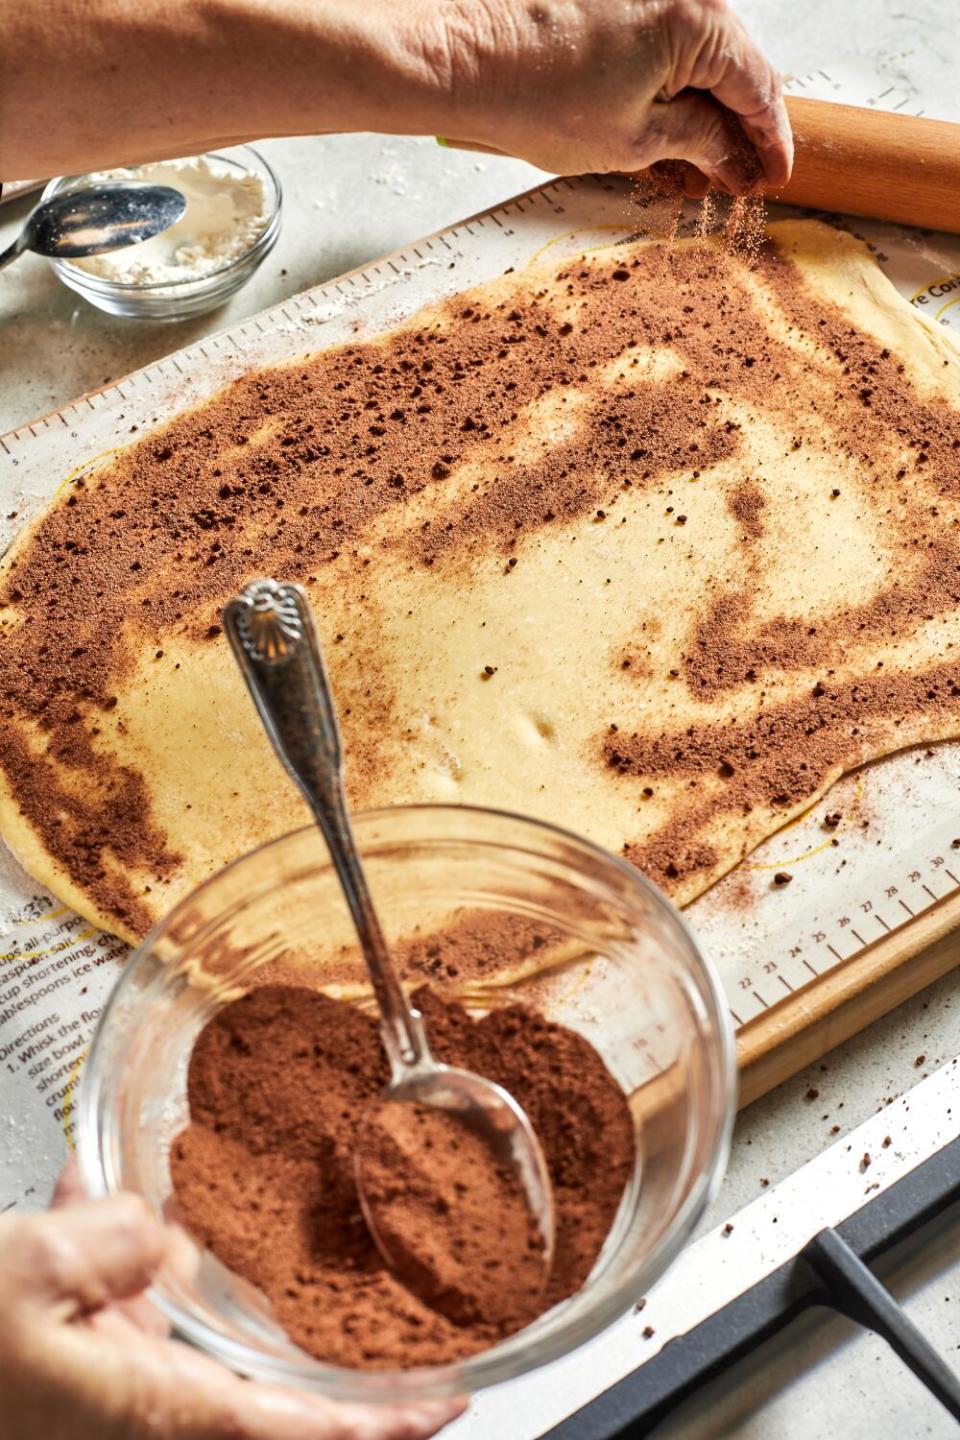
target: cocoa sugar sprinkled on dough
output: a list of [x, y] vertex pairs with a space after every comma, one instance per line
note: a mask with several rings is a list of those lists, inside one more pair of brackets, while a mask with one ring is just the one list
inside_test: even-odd
[[728, 508], [742, 528], [743, 536], [745, 541], [760, 539], [764, 533], [763, 514], [766, 504], [765, 496], [754, 478], [746, 478], [728, 495], [727, 502]]
[[[0, 587], [0, 756], [15, 800], [46, 847], [85, 894], [136, 933], [149, 923], [135, 877], [162, 888], [179, 861], [150, 811], [142, 778], [113, 759], [100, 730], [123, 719], [116, 697], [140, 660], [184, 636], [198, 644], [223, 645], [218, 613], [226, 597], [260, 572], [333, 585], [362, 571], [361, 545], [389, 546], [410, 566], [461, 571], [492, 551], [512, 560], [548, 528], [611, 512], [611, 496], [709, 472], [742, 451], [741, 427], [725, 410], [784, 414], [808, 451], [847, 455], [860, 469], [834, 506], [889, 504], [891, 481], [903, 482], [888, 580], [868, 603], [803, 624], [787, 616], [753, 619], [758, 581], [747, 563], [737, 588], [712, 594], [677, 677], [698, 700], [759, 690], [766, 672], [828, 671], [860, 646], [901, 636], [960, 605], [960, 542], [936, 506], [960, 496], [960, 417], [942, 400], [921, 396], [893, 355], [808, 287], [791, 261], [768, 245], [749, 272], [716, 248], [659, 245], [566, 261], [545, 290], [537, 272], [511, 280], [515, 291], [461, 295], [392, 335], [327, 351], [296, 365], [254, 373], [120, 454], [46, 513], [4, 573]], [[704, 805], [700, 797], [654, 836], [626, 837], [626, 852], [676, 891], [689, 873], [717, 864], [714, 845], [701, 837], [708, 817], [812, 793], [825, 774], [865, 756], [865, 733], [850, 730], [854, 713], [889, 722], [926, 714], [939, 725], [960, 715], [960, 662], [949, 661], [925, 674], [864, 680], [862, 688], [829, 687], [781, 711], [695, 729], [707, 753], [732, 763], [736, 775]], [[391, 731], [392, 695], [379, 680], [375, 646], [353, 653], [358, 699], [345, 723], [357, 804], [383, 771], [382, 744]], [[636, 791], [639, 814], [648, 754], [671, 775], [678, 738], [666, 731], [633, 738], [629, 715], [609, 715], [627, 738], [612, 748], [598, 728], [595, 756]], [[514, 429], [531, 406], [575, 406], [575, 423], [535, 454], [511, 448]], [[748, 552], [773, 519], [774, 479], [764, 477], [765, 509], [743, 485], [731, 501]], [[804, 346], [772, 336], [764, 307], [774, 305]], [[650, 352], [675, 356], [679, 368], [660, 379], [640, 362]], [[760, 768], [730, 745], [773, 746]], [[373, 600], [362, 590], [355, 600], [369, 626]], [[612, 387], [604, 376], [615, 361], [625, 378]]]
[[770, 706], [745, 719], [732, 718], [719, 723], [688, 727], [682, 734], [626, 735], [620, 732], [604, 741], [607, 764], [622, 774], [643, 777], [681, 775], [696, 778], [729, 773], [721, 790], [697, 799], [648, 840], [626, 849], [630, 859], [658, 882], [668, 886], [685, 874], [711, 868], [716, 856], [693, 838], [714, 816], [731, 811], [743, 813], [760, 804], [787, 812], [822, 784], [831, 771], [854, 767], [870, 750], [870, 731], [892, 714], [955, 714], [960, 696], [960, 662], [931, 666], [920, 674], [882, 675], [835, 685], [817, 683], [806, 697]]

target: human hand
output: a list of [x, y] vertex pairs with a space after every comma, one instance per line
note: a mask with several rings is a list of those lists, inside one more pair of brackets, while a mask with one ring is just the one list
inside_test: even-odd
[[634, 173], [663, 160], [688, 161], [685, 189], [701, 196], [710, 184], [736, 194], [755, 188], [760, 178], [773, 190], [788, 181], [792, 162], [792, 139], [779, 79], [724, 0], [450, 0], [445, 6], [427, 6], [432, 18], [421, 27], [422, 52], [449, 104], [446, 134], [488, 149], [519, 156], [546, 170], [569, 175], [586, 171]]
[[129, 1195], [94, 1202], [79, 1197], [75, 1179], [68, 1175], [47, 1215], [0, 1218], [0, 1393], [3, 1397], [3, 1440], [252, 1440], [424, 1440], [462, 1411], [459, 1400], [381, 1408], [339, 1404], [290, 1390], [243, 1381], [211, 1359], [168, 1336], [166, 1322], [141, 1294], [163, 1263], [182, 1263], [183, 1238], [159, 1225], [142, 1201]]

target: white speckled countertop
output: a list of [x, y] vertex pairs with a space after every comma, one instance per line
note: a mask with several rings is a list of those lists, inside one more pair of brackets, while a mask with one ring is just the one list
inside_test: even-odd
[[[360, 135], [269, 141], [262, 147], [282, 179], [286, 217], [279, 243], [253, 281], [219, 312], [185, 324], [166, 326], [116, 320], [89, 307], [57, 282], [44, 261], [30, 255], [0, 275], [0, 433], [286, 297], [537, 183], [540, 173], [523, 163], [441, 149], [431, 140]], [[756, 1196], [764, 1178], [772, 1184], [823, 1149], [835, 1124], [845, 1132], [960, 1049], [960, 1008], [954, 976], [949, 976], [744, 1112], [739, 1123], [728, 1178], [708, 1220], [712, 1225]], [[675, 1437], [735, 1436], [740, 1440], [819, 1440], [843, 1431], [845, 1440], [954, 1436], [955, 1425], [871, 1336], [851, 1341], [830, 1362], [824, 1359], [826, 1341], [843, 1337], [840, 1321], [818, 1329], [805, 1322], [802, 1360], [789, 1350], [754, 1369], [736, 1392], [716, 1390], [659, 1433]], [[934, 117], [960, 121], [960, 93], [956, 81], [960, 25], [954, 0], [810, 0], [743, 0], [738, 9], [783, 72], [803, 75], [841, 57], [855, 57], [876, 67]], [[948, 1320], [960, 1297], [946, 1292], [942, 1273], [917, 1296], [917, 1317], [931, 1338], [955, 1359], [959, 1336]], [[31, 202], [21, 199], [0, 210], [0, 249], [8, 243]], [[814, 1104], [803, 1099], [810, 1088], [820, 1092]]]

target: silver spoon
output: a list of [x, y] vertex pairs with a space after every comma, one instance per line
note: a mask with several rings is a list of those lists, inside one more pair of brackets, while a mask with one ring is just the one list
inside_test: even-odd
[[0, 270], [27, 250], [55, 258], [74, 258], [111, 251], [141, 242], [165, 231], [180, 219], [186, 209], [187, 199], [173, 187], [128, 181], [112, 181], [82, 189], [62, 192], [39, 204], [29, 214], [19, 235], [12, 245], [0, 254]]
[[[318, 638], [306, 594], [300, 586], [264, 579], [253, 583], [224, 607], [224, 627], [273, 747], [305, 797], [323, 833], [357, 931], [381, 1016], [383, 1041], [392, 1074], [384, 1099], [411, 1102], [449, 1113], [485, 1140], [495, 1161], [507, 1167], [518, 1183], [541, 1234], [544, 1280], [552, 1262], [555, 1228], [551, 1183], [541, 1146], [523, 1109], [503, 1087], [472, 1072], [442, 1064], [431, 1053], [420, 1014], [410, 1004], [401, 985], [368, 888], [351, 829], [344, 792], [342, 748], [335, 708]], [[397, 1270], [373, 1207], [365, 1202], [362, 1164], [357, 1165], [357, 1179], [364, 1215], [384, 1259]]]

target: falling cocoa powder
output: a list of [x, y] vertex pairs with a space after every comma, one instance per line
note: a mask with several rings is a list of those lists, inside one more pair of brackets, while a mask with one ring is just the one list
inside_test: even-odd
[[[553, 1188], [557, 1226], [555, 1259], [544, 1294], [532, 1306], [528, 1276], [504, 1273], [502, 1287], [516, 1286], [511, 1321], [476, 1319], [478, 1285], [472, 1299], [462, 1274], [454, 1278], [462, 1295], [459, 1321], [430, 1307], [384, 1267], [360, 1212], [354, 1174], [354, 1154], [361, 1120], [387, 1083], [388, 1069], [375, 1019], [349, 1005], [303, 988], [267, 985], [227, 1006], [200, 1032], [187, 1072], [190, 1124], [173, 1143], [170, 1159], [177, 1211], [185, 1226], [229, 1268], [264, 1292], [293, 1341], [319, 1358], [352, 1368], [381, 1369], [443, 1364], [484, 1349], [582, 1286], [596, 1260], [634, 1168], [633, 1125], [625, 1097], [591, 1046], [580, 1036], [516, 1005], [473, 1020], [462, 1007], [425, 988], [415, 993], [437, 1059], [476, 1071], [505, 1086], [524, 1107], [544, 1148]], [[450, 1179], [440, 1165], [424, 1174], [427, 1186]], [[502, 1220], [489, 1217], [495, 1234]]]

